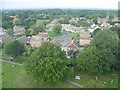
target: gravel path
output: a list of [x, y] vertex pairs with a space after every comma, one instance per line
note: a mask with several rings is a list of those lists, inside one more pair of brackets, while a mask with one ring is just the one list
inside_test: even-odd
[[81, 88], [83, 88], [83, 86], [75, 82], [69, 80], [65, 80], [68, 82]]
[[24, 65], [22, 64], [16, 63], [8, 61], [2, 60], [0, 58], [0, 61], [13, 64], [18, 65]]

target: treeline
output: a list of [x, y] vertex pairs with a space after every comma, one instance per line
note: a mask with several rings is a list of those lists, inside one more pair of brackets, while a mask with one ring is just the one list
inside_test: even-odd
[[[116, 17], [118, 12], [115, 10], [88, 10], [72, 9], [41, 9], [39, 10], [4, 10], [2, 14], [2, 26], [3, 28], [8, 29], [12, 28], [13, 25], [14, 27], [13, 20], [14, 18], [9, 17], [12, 16], [16, 16], [16, 18], [20, 20], [18, 21], [22, 23], [17, 24], [23, 26], [26, 28], [28, 28], [32, 25], [35, 24], [37, 19], [44, 20], [48, 20], [49, 18], [50, 22], [54, 19], [57, 18], [63, 18], [61, 17], [65, 18], [67, 16], [69, 19], [73, 17], [85, 17], [87, 19], [96, 19], [98, 16], [104, 18], [108, 15], [110, 16], [110, 19], [113, 19], [115, 15]], [[44, 22], [44, 24], [50, 23], [48, 22]]]

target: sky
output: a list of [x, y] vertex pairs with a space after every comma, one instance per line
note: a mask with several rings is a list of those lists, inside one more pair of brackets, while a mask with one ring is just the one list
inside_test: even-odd
[[93, 9], [118, 9], [118, 4], [119, 0], [0, 0], [1, 7], [0, 8], [5, 9], [29, 9], [34, 8], [32, 9], [39, 8], [78, 8]]

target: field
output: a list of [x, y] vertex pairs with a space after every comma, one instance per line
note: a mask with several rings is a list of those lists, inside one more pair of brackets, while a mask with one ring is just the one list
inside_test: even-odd
[[49, 22], [49, 20], [39, 20], [38, 18], [37, 22]]
[[[3, 74], [2, 78], [3, 80], [3, 88], [52, 88], [50, 87], [55, 88], [78, 88], [77, 86], [73, 85], [72, 84], [65, 81], [59, 82], [53, 85], [54, 86], [39, 85], [34, 82], [30, 76], [26, 74], [26, 72], [23, 67], [24, 66], [20, 66], [14, 65], [14, 67], [11, 66], [13, 65], [6, 63], [3, 62], [2, 66]], [[76, 75], [80, 75], [82, 78], [79, 80], [74, 79], [76, 78], [71, 78], [70, 80], [82, 85], [84, 86], [82, 87], [89, 88], [117, 88], [118, 86], [118, 77], [116, 73], [112, 74], [107, 74], [100, 76], [98, 76], [98, 80], [95, 79], [96, 76], [89, 75], [85, 74], [76, 73]], [[105, 86], [104, 84], [103, 86], [103, 82], [106, 82]], [[111, 83], [111, 80], [113, 80], [113, 83]]]

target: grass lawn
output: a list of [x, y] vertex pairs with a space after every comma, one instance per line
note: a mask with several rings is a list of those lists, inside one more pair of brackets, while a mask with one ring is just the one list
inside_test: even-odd
[[[96, 80], [96, 76], [84, 74], [82, 72], [81, 74], [79, 73], [75, 74], [78, 75], [82, 77], [80, 80], [72, 79], [71, 80], [82, 85], [83, 85], [84, 88], [118, 88], [118, 76], [115, 72], [115, 75], [110, 74], [106, 74], [97, 76], [98, 78], [98, 80]], [[103, 83], [106, 82], [106, 83], [104, 86]], [[110, 82], [113, 80], [113, 83]]]
[[59, 37], [64, 35], [62, 34], [57, 34], [52, 31], [46, 31], [48, 32], [50, 37]]
[[49, 22], [51, 20], [41, 20], [37, 19], [37, 22]]
[[20, 34], [19, 35], [15, 35], [13, 36], [18, 38], [24, 36], [24, 34]]
[[80, 35], [80, 32], [75, 32], [77, 33], [69, 31], [64, 31], [62, 32], [66, 32], [70, 34]]
[[[43, 85], [39, 85], [34, 82], [30, 76], [26, 74], [26, 72], [23, 68], [23, 66], [20, 66], [14, 65], [14, 67], [12, 67], [12, 64], [9, 64], [4, 62], [2, 63], [3, 77], [2, 75], [3, 82], [3, 86], [1, 87], [6, 88], [48, 88], [48, 86]], [[71, 84], [65, 81], [61, 82], [57, 82], [59, 83], [53, 85], [52, 87], [55, 88], [78, 88], [78, 87]]]
[[[51, 86], [42, 85], [38, 85], [38, 84], [34, 82], [30, 76], [26, 74], [26, 72], [23, 67], [24, 66], [20, 66], [14, 65], [14, 67], [12, 67], [12, 64], [10, 64], [3, 62], [2, 64], [3, 78], [2, 76], [3, 84], [3, 88], [78, 88], [77, 86], [73, 85], [72, 84], [65, 81], [58, 82], [54, 84]], [[95, 80], [95, 78], [96, 76], [89, 75], [85, 74], [76, 73], [76, 75], [79, 75], [83, 77], [81, 78], [83, 79], [77, 80], [73, 78], [70, 79], [70, 80], [80, 84], [83, 85], [84, 88], [117, 88], [118, 86], [118, 78], [117, 74], [111, 75], [113, 74], [106, 74], [99, 76], [98, 75], [98, 80]], [[106, 85], [102, 85], [103, 82], [106, 82]], [[113, 82], [111, 85], [111, 80], [113, 80]]]

